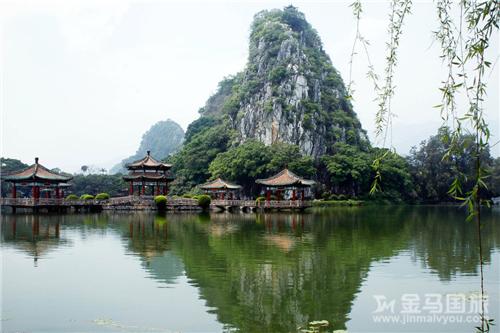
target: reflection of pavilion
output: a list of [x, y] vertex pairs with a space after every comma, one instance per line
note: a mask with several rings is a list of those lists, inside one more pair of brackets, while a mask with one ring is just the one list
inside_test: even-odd
[[39, 258], [45, 257], [48, 253], [62, 245], [67, 245], [70, 241], [60, 238], [60, 222], [40, 222], [39, 216], [33, 215], [20, 216], [12, 215], [10, 216], [5, 216], [1, 224], [2, 238], [2, 242], [8, 245], [21, 250], [33, 258], [36, 266]]

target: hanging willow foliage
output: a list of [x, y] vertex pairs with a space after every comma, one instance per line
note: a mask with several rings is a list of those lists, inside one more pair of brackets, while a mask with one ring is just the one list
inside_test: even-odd
[[[500, 3], [496, 0], [436, 0], [436, 8], [439, 25], [434, 34], [440, 46], [442, 58], [447, 68], [447, 75], [440, 88], [442, 95], [441, 104], [436, 106], [440, 110], [443, 121], [451, 121], [453, 127], [449, 136], [443, 139], [449, 142], [449, 148], [444, 157], [446, 159], [454, 159], [463, 152], [461, 136], [467, 131], [474, 135], [474, 150], [475, 170], [472, 188], [463, 193], [462, 183], [467, 176], [456, 169], [456, 176], [450, 185], [449, 194], [464, 203], [468, 210], [467, 219], [476, 221], [479, 247], [481, 295], [482, 294], [481, 325], [476, 328], [478, 332], [489, 332], [493, 321], [485, 316], [481, 227], [481, 207], [485, 202], [481, 194], [488, 189], [485, 180], [488, 176], [483, 164], [482, 157], [488, 147], [490, 139], [490, 131], [483, 113], [483, 105], [486, 95], [486, 73], [493, 63], [487, 59], [486, 55], [493, 33], [499, 29]], [[397, 63], [397, 52], [405, 18], [410, 14], [412, 4], [411, 0], [392, 0], [390, 6], [386, 63], [384, 72], [383, 83], [379, 84], [372, 65], [369, 61], [369, 76], [374, 83], [378, 106], [375, 121], [377, 139], [382, 140], [383, 147], [386, 147], [388, 134], [392, 132], [392, 119], [391, 100], [394, 94], [393, 76]], [[369, 60], [368, 46], [368, 42], [361, 35], [359, 27], [362, 11], [362, 0], [357, 0], [351, 5], [356, 22], [356, 34], [350, 61], [350, 79], [348, 87], [349, 94], [353, 95], [352, 67], [358, 41], [362, 46]], [[391, 137], [390, 149], [375, 159], [372, 165], [376, 175], [373, 181], [370, 193], [381, 191], [381, 183], [380, 166], [393, 148]], [[462, 115], [458, 111], [456, 99], [459, 94], [466, 95], [467, 109]], [[451, 13], [459, 12], [458, 18]]]

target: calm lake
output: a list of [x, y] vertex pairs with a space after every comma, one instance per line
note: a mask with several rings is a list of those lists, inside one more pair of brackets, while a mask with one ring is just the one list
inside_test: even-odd
[[[465, 213], [456, 207], [393, 207], [336, 208], [296, 213], [250, 214], [169, 214], [162, 216], [147, 213], [42, 215], [2, 215], [1, 231], [2, 285], [1, 327], [4, 332], [297, 332], [311, 320], [329, 320], [330, 331], [343, 330], [350, 332], [474, 332], [479, 290], [477, 236], [474, 223], [464, 221]], [[493, 331], [499, 331], [500, 311], [500, 212], [499, 208], [484, 210], [483, 246], [485, 282], [488, 297], [487, 312], [497, 323]], [[403, 321], [421, 320], [418, 324]]]

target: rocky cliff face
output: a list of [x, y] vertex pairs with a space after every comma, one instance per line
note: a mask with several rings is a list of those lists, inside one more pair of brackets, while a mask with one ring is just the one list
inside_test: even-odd
[[200, 112], [204, 118], [225, 118], [236, 133], [236, 139], [239, 143], [249, 139], [256, 139], [268, 145], [278, 142], [283, 142], [298, 145], [303, 153], [315, 157], [330, 153], [334, 143], [342, 142], [354, 145], [367, 144], [367, 138], [346, 95], [346, 89], [338, 72], [334, 69], [328, 56], [323, 50], [321, 41], [317, 33], [305, 19], [304, 15], [294, 7], [290, 6], [282, 10], [262, 11], [256, 15], [251, 29], [248, 62], [244, 71], [220, 83], [219, 91], [207, 101], [206, 105]]

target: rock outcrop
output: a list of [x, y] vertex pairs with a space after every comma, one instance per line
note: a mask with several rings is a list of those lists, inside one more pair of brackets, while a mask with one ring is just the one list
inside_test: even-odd
[[291, 5], [281, 10], [262, 11], [256, 15], [251, 29], [248, 62], [244, 71], [220, 83], [218, 92], [211, 97], [200, 111], [202, 117], [226, 119], [237, 134], [236, 140], [241, 143], [249, 139], [256, 139], [268, 145], [278, 142], [282, 142], [298, 145], [304, 154], [316, 157], [330, 153], [334, 143], [339, 142], [355, 145], [366, 144], [368, 140], [346, 94], [346, 89], [340, 76], [333, 66], [330, 59], [323, 49], [321, 41], [317, 33], [305, 19], [304, 15]]

